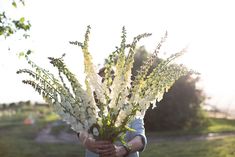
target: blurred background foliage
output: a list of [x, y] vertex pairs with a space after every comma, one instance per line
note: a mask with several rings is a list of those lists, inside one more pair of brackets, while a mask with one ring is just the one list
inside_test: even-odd
[[[202, 90], [197, 88], [196, 85], [199, 80], [199, 76], [188, 75], [183, 77], [176, 81], [172, 88], [165, 94], [163, 100], [159, 102], [156, 101], [156, 105], [157, 107], [153, 109], [149, 108], [145, 116], [145, 127], [147, 131], [155, 131], [159, 130], [164, 131], [182, 129], [188, 129], [198, 127], [206, 124], [205, 114], [202, 108], [203, 103], [206, 98]], [[144, 47], [140, 47], [137, 51], [135, 56], [135, 60], [133, 70], [133, 77], [136, 75], [140, 67], [150, 54], [146, 50]], [[155, 62], [153, 66], [150, 70], [154, 68], [162, 59], [158, 58]]]
[[[29, 21], [24, 18], [26, 17], [21, 17], [17, 19], [13, 17], [10, 17], [5, 10], [1, 10], [3, 11], [0, 11], [0, 36], [2, 36], [6, 38], [18, 32], [21, 33], [24, 38], [28, 38], [29, 36], [28, 31], [30, 30], [31, 26], [30, 22]], [[24, 0], [14, 0], [12, 1], [8, 1], [8, 3], [11, 3], [12, 7], [16, 9], [18, 8], [16, 7], [24, 6], [25, 4]]]

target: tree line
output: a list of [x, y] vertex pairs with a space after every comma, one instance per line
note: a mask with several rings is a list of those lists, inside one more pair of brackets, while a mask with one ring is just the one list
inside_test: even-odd
[[[183, 129], [191, 128], [200, 126], [205, 124], [206, 120], [204, 112], [202, 108], [203, 103], [206, 97], [202, 90], [197, 88], [196, 85], [200, 78], [189, 75], [182, 77], [178, 80], [175, 83], [169, 91], [164, 95], [163, 99], [159, 102], [156, 101], [156, 108], [152, 109], [148, 109], [145, 116], [145, 126], [146, 130], [151, 131]], [[140, 47], [137, 51], [135, 58], [133, 69], [133, 77], [136, 75], [140, 67], [150, 54], [146, 50], [144, 47]], [[153, 67], [151, 69], [159, 63], [161, 59], [159, 57], [155, 62]]]

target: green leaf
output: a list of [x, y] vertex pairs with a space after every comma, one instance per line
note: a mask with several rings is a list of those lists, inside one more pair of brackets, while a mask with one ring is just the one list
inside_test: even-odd
[[13, 1], [12, 3], [12, 7], [13, 5], [16, 9], [17, 7], [17, 5], [15, 1]]
[[24, 23], [25, 19], [24, 17], [21, 17], [19, 21], [21, 22], [19, 23]]
[[25, 53], [24, 52], [20, 52], [18, 55], [18, 58], [25, 57]]
[[125, 128], [126, 130], [131, 132], [135, 132], [136, 130], [132, 128], [126, 126]]
[[32, 53], [31, 49], [30, 51], [29, 49], [26, 54], [29, 55]]

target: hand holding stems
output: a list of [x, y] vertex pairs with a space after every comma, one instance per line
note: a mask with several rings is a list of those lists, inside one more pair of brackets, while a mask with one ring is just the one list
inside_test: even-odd
[[131, 150], [127, 150], [124, 146], [118, 146], [114, 144], [110, 143], [109, 144], [107, 143], [105, 147], [104, 145], [102, 146], [103, 152], [101, 153], [102, 155], [102, 157], [123, 157], [130, 153], [132, 153], [138, 151], [143, 150], [144, 146], [144, 144], [143, 140], [141, 136], [138, 135], [136, 136], [127, 143], [131, 148], [129, 149]]
[[122, 146], [118, 146], [114, 144], [110, 143], [107, 149], [105, 148], [103, 148], [103, 152], [101, 152], [102, 157], [124, 157], [127, 153], [126, 149]]
[[89, 150], [97, 154], [103, 155], [101, 156], [103, 157], [116, 157], [115, 154], [115, 147], [111, 142], [107, 141], [96, 141], [93, 139], [88, 139], [86, 143], [85, 142], [85, 147]]
[[117, 146], [109, 141], [97, 141], [86, 132], [80, 132], [79, 138], [82, 143], [83, 146], [90, 151], [95, 152], [93, 153], [99, 154], [103, 157], [122, 157], [127, 153], [126, 149], [122, 146]]

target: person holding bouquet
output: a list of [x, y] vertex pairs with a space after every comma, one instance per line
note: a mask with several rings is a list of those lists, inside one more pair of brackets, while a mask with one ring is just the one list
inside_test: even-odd
[[[147, 137], [146, 139], [145, 133], [144, 122], [142, 118], [135, 118], [129, 125], [129, 127], [135, 130], [134, 132], [130, 131], [127, 131], [126, 135], [125, 140], [127, 144], [125, 145], [121, 144], [117, 142], [113, 144], [109, 141], [98, 141], [86, 132], [85, 131], [78, 133], [78, 137], [82, 144], [86, 149], [86, 157], [95, 157], [99, 155], [103, 157], [139, 157], [139, 152], [143, 151], [146, 146], [147, 142]], [[103, 78], [104, 78], [104, 74], [105, 68], [101, 68], [98, 74]], [[113, 70], [111, 73], [114, 74]], [[114, 78], [113, 76], [112, 79]]]
[[79, 135], [79, 139], [84, 147], [86, 148], [86, 157], [99, 157], [100, 154], [103, 157], [139, 157], [139, 152], [142, 152], [146, 146], [147, 142], [147, 140], [145, 134], [144, 122], [143, 119], [137, 118], [135, 120], [131, 122], [130, 127], [136, 130], [135, 132], [129, 132], [129, 130], [126, 134], [126, 138], [125, 138], [127, 143], [128, 144], [124, 145], [118, 143], [114, 143], [114, 144], [108, 141], [98, 141], [96, 140], [90, 135], [86, 132], [80, 132]]
[[22, 80], [23, 83], [32, 86], [44, 99], [62, 119], [68, 123], [75, 132], [79, 134], [79, 138], [81, 142], [86, 149], [86, 157], [139, 157], [139, 152], [143, 151], [147, 143], [143, 119], [145, 113], [150, 106], [155, 107], [154, 103], [163, 99], [163, 94], [170, 89], [174, 82], [184, 75], [191, 74], [197, 74], [196, 72], [189, 70], [183, 65], [169, 64], [174, 60], [183, 54], [186, 50], [184, 49], [170, 56], [166, 60], [161, 60], [155, 68], [150, 73], [150, 70], [156, 60], [161, 46], [165, 41], [167, 34], [162, 38], [153, 54], [144, 62], [137, 74], [132, 81], [132, 71], [137, 42], [141, 39], [150, 36], [152, 33], [144, 33], [134, 37], [132, 43], [126, 43], [126, 30], [123, 26], [120, 47], [116, 47], [115, 51], [111, 53], [105, 61], [104, 67], [97, 73], [95, 66], [88, 48], [88, 44], [90, 31], [90, 26], [88, 26], [85, 35], [85, 39], [83, 43], [76, 41], [70, 43], [81, 48], [84, 56], [84, 69], [85, 79], [83, 84], [77, 79], [75, 74], [71, 72], [64, 62], [64, 53], [61, 58], [48, 57], [49, 61], [58, 71], [58, 76], [39, 66], [32, 61], [27, 54], [22, 54], [31, 68], [29, 69], [19, 69], [16, 74], [25, 74], [29, 75], [30, 79]]

